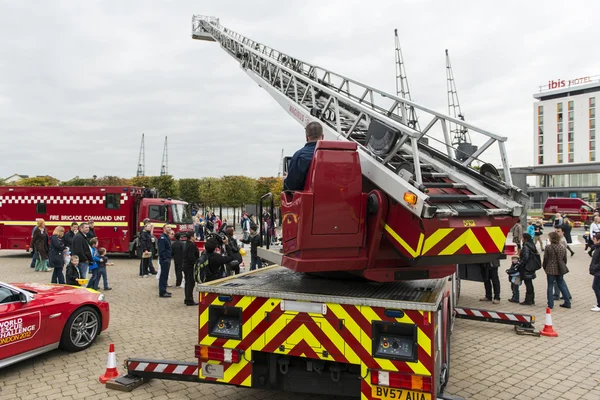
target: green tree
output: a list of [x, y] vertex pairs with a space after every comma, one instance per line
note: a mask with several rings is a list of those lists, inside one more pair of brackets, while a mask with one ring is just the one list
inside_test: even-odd
[[256, 202], [260, 201], [260, 197], [272, 191], [272, 187], [276, 184], [278, 177], [261, 177], [256, 180]]
[[17, 186], [57, 186], [61, 182], [57, 179], [49, 176], [41, 176], [37, 177], [26, 178], [21, 180], [17, 182]]
[[89, 178], [81, 178], [77, 176], [67, 181], [60, 182], [60, 186], [92, 186], [93, 184], [93, 179]]
[[201, 179], [200, 180], [199, 189], [200, 195], [200, 199], [199, 203], [203, 205], [205, 208], [214, 206], [219, 205], [218, 202], [222, 200], [222, 183], [220, 179], [212, 177], [206, 177]]
[[201, 179], [191, 178], [189, 179], [180, 179], [178, 183], [179, 183], [179, 190], [181, 199], [191, 204], [201, 204], [201, 195], [200, 191]]
[[274, 181], [271, 187], [270, 186], [270, 191], [273, 195], [275, 208], [276, 207], [280, 207], [280, 199], [281, 193], [283, 190], [283, 178], [277, 177]]
[[142, 187], [146, 187], [148, 188], [152, 187], [151, 181], [151, 177], [147, 176], [137, 176], [132, 178], [131, 177], [131, 182], [132, 186]]
[[131, 185], [131, 180], [126, 178], [123, 178], [115, 176], [106, 176], [93, 180], [94, 185], [97, 186], [127, 186]]
[[245, 176], [225, 176], [221, 178], [222, 184], [223, 195], [226, 202], [225, 205], [236, 207], [246, 204], [253, 204], [257, 202], [256, 193], [256, 180]]
[[164, 175], [162, 176], [154, 176], [150, 178], [151, 187], [157, 189], [159, 196], [163, 198], [179, 198], [179, 191], [178, 182], [170, 175]]

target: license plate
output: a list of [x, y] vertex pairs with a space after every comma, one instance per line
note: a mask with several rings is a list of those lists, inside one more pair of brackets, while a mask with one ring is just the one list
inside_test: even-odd
[[403, 389], [387, 388], [389, 387], [372, 386], [372, 397], [382, 400], [431, 400], [431, 394], [422, 392], [412, 391]]

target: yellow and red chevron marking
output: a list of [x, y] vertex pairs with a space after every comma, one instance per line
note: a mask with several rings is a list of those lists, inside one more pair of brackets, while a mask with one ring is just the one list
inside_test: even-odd
[[[211, 362], [224, 365], [224, 379], [200, 378], [243, 386], [251, 386], [252, 363], [252, 352], [256, 351], [347, 363], [361, 366], [361, 375], [366, 379], [362, 386], [362, 397], [369, 399], [371, 395], [369, 369], [377, 369], [401, 372], [416, 375], [431, 376], [433, 369], [433, 351], [434, 319], [431, 312], [404, 310], [405, 315], [401, 318], [385, 317], [384, 308], [327, 303], [327, 311], [325, 315], [300, 312], [285, 312], [280, 309], [281, 299], [241, 296], [232, 296], [232, 300], [225, 304], [219, 300], [217, 294], [202, 293], [199, 311], [199, 344], [245, 351], [239, 363], [230, 364], [216, 361]], [[372, 325], [374, 321], [396, 322], [417, 325], [418, 360], [414, 362], [397, 361], [372, 357]], [[228, 305], [242, 308], [243, 325], [242, 330], [242, 340], [215, 338], [208, 335], [209, 306]]]
[[462, 228], [440, 228], [435, 230], [427, 236], [421, 232], [418, 237], [411, 240], [404, 238], [399, 234], [389, 225], [385, 225], [385, 230], [401, 247], [407, 254], [414, 258], [421, 256], [437, 256], [467, 254], [481, 254], [498, 253], [502, 252], [510, 227], [505, 226]]

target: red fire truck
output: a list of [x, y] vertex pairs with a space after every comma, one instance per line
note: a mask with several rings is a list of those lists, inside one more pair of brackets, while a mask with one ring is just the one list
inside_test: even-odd
[[29, 250], [33, 227], [37, 218], [44, 219], [50, 232], [57, 226], [63, 226], [68, 230], [72, 222], [94, 221], [95, 232], [99, 239], [99, 246], [106, 248], [108, 252], [136, 254], [136, 239], [144, 219], [148, 217], [155, 226], [154, 235], [159, 236], [165, 224], [171, 224], [176, 231], [193, 231], [191, 214], [187, 203], [179, 200], [155, 198], [151, 194], [145, 193], [143, 188], [124, 186], [98, 187], [16, 187], [0, 187], [0, 249], [20, 249]]

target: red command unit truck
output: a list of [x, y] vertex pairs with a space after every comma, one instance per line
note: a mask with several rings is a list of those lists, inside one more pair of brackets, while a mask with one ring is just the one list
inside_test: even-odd
[[144, 219], [148, 217], [155, 226], [154, 235], [159, 237], [165, 224], [171, 224], [176, 231], [193, 231], [193, 226], [188, 203], [177, 200], [156, 198], [144, 194], [144, 188], [125, 186], [97, 187], [30, 187], [0, 187], [0, 249], [18, 249], [29, 250], [32, 232], [38, 218], [44, 219], [50, 233], [57, 226], [63, 226], [68, 231], [72, 222], [94, 221], [95, 233], [99, 240], [99, 247], [105, 247], [110, 253], [128, 253], [133, 256], [136, 254], [137, 238]]

